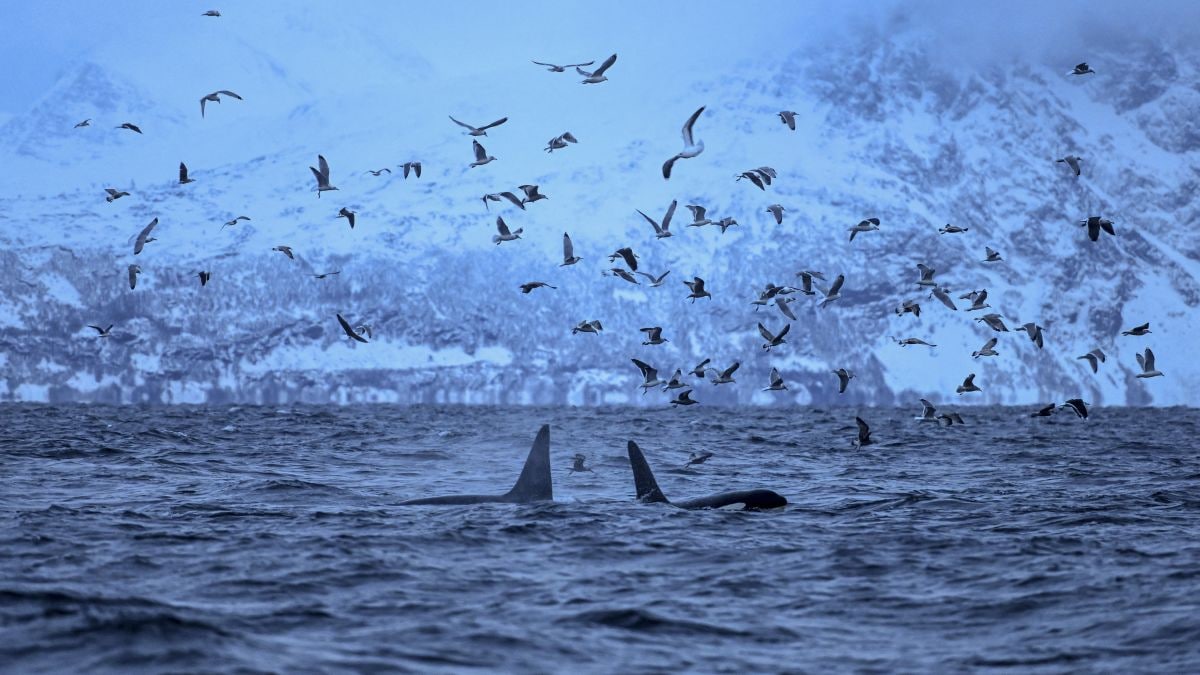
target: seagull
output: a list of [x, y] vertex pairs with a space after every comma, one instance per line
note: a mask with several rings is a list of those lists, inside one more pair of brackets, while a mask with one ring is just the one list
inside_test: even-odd
[[1090, 240], [1094, 242], [1098, 240], [1101, 230], [1111, 235], [1115, 236], [1115, 232], [1112, 221], [1097, 216], [1093, 216], [1078, 222], [1082, 226], [1086, 226]]
[[477, 140], [473, 140], [473, 149], [475, 161], [470, 164], [470, 168], [481, 166], [496, 160], [496, 157], [488, 155], [485, 149]]
[[572, 329], [572, 335], [580, 332], [597, 334], [603, 330], [602, 324], [598, 320], [588, 321], [585, 320], [580, 322], [577, 326]]
[[659, 345], [670, 341], [661, 337], [662, 327], [648, 327], [646, 328], [640, 328], [639, 331], [646, 333], [647, 339], [642, 344], [647, 346], [652, 345]]
[[950, 234], [967, 232], [970, 228], [957, 226], [948, 223], [944, 227], [939, 229], [939, 233], [943, 234], [952, 233]]
[[711, 300], [711, 294], [705, 290], [705, 281], [701, 278], [697, 276], [691, 281], [682, 281], [689, 288], [690, 293], [687, 297], [691, 299], [693, 304], [697, 298], [707, 297]]
[[918, 263], [917, 267], [921, 274], [921, 278], [916, 282], [918, 286], [931, 287], [936, 287], [938, 283], [933, 280], [936, 270], [929, 267], [923, 264]]
[[680, 405], [687, 406], [696, 404], [698, 402], [690, 398], [692, 390], [688, 389], [678, 394], [675, 398], [670, 401], [670, 405]]
[[237, 225], [238, 222], [244, 220], [248, 221], [252, 220], [248, 217], [243, 215], [239, 215], [239, 216], [229, 221], [225, 222], [222, 226], [222, 230], [226, 227], [231, 227]]
[[980, 310], [991, 306], [986, 303], [987, 295], [987, 291], [985, 289], [973, 295], [975, 296], [972, 299], [972, 305], [965, 310], [968, 311]]
[[74, 128], [79, 128], [86, 127], [90, 126], [91, 118], [88, 118], [74, 125]]
[[108, 195], [106, 198], [106, 202], [110, 203], [119, 198], [130, 195], [130, 193], [125, 191], [120, 191], [116, 189], [110, 188], [105, 188], [105, 190]]
[[1043, 348], [1043, 328], [1032, 322], [1022, 324], [1021, 328], [1025, 330], [1033, 342], [1037, 345], [1039, 349]]
[[682, 378], [683, 374], [681, 369], [676, 369], [669, 382], [664, 387], [664, 391], [674, 389], [683, 388], [687, 385], [683, 384]]
[[548, 146], [544, 149], [548, 153], [552, 153], [554, 150], [566, 148], [570, 144], [577, 143], [577, 139], [569, 132], [565, 132], [558, 136], [554, 137], [548, 141]]
[[107, 338], [111, 336], [111, 329], [113, 328], [113, 324], [110, 324], [107, 328], [103, 328], [99, 326], [95, 325], [88, 325], [88, 327], [95, 329], [98, 333], [96, 337], [99, 338]]
[[573, 465], [569, 468], [569, 473], [584, 472], [595, 472], [589, 467], [585, 466], [586, 456], [580, 453], [576, 453], [573, 457]]
[[694, 464], [698, 465], [705, 462], [715, 454], [706, 450], [699, 453], [692, 452], [687, 463], [685, 465], [685, 469]]
[[849, 240], [852, 241], [859, 232], [879, 231], [880, 220], [877, 218], [869, 218], [859, 222], [858, 224], [849, 229], [850, 235]]
[[317, 181], [317, 186], [318, 198], [323, 191], [338, 190], [338, 188], [333, 186], [329, 183], [330, 177], [330, 170], [327, 162], [323, 155], [318, 155], [318, 164], [319, 168], [309, 167]]
[[215, 17], [220, 17], [221, 15], [218, 10], [208, 10], [202, 14], [202, 16]]
[[351, 326], [340, 314], [336, 314], [336, 318], [344, 331], [350, 338], [361, 343], [366, 343], [369, 341], [359, 333], [354, 330]]
[[1155, 357], [1150, 348], [1145, 348], [1144, 354], [1136, 354], [1137, 362], [1143, 371], [1135, 376], [1138, 378], [1148, 378], [1165, 375], [1155, 368]]
[[866, 421], [856, 415], [855, 420], [857, 427], [857, 437], [852, 444], [856, 447], [860, 447], [872, 444], [873, 442], [870, 436], [870, 429]]
[[520, 284], [521, 293], [528, 294], [534, 289], [546, 287], [547, 288], [556, 289], [558, 288], [545, 282], [537, 281]]
[[956, 393], [961, 394], [968, 392], [982, 392], [982, 390], [974, 384], [975, 373], [971, 373], [964, 379], [963, 383], [956, 388]]
[[604, 74], [617, 60], [617, 54], [614, 53], [603, 62], [598, 69], [592, 72], [586, 72], [576, 65], [576, 71], [586, 78], [580, 82], [588, 85], [602, 82], [608, 79]]
[[407, 161], [402, 166], [402, 175], [405, 180], [409, 177], [410, 171], [414, 174], [416, 178], [421, 178], [422, 164], [420, 161]]
[[348, 221], [352, 230], [354, 228], [356, 220], [356, 212], [350, 211], [347, 207], [343, 207], [339, 210], [337, 218], [346, 218]]
[[937, 415], [938, 420], [946, 422], [946, 426], [951, 426], [956, 423], [962, 425], [966, 424], [960, 414], [956, 412], [951, 412]]
[[793, 321], [798, 320], [789, 306], [789, 300], [782, 298], [776, 298], [775, 305], [781, 312], [784, 316]]
[[508, 118], [504, 117], [486, 125], [480, 127], [476, 127], [462, 122], [450, 116], [449, 116], [452, 121], [458, 125], [468, 129], [468, 135], [476, 137], [487, 136], [486, 130], [492, 128], [496, 127], [507, 122]]
[[693, 158], [702, 153], [704, 149], [703, 141], [695, 141], [693, 135], [693, 127], [700, 114], [706, 109], [704, 105], [693, 113], [685, 122], [682, 128], [682, 135], [684, 142], [684, 149], [665, 162], [662, 167], [663, 179], [669, 179], [671, 171], [676, 161], [680, 159]]
[[1079, 418], [1086, 419], [1088, 418], [1088, 410], [1085, 403], [1082, 399], [1075, 398], [1067, 400], [1061, 407], [1068, 407], [1072, 409]]
[[1030, 414], [1030, 417], [1049, 417], [1057, 410], [1058, 406], [1052, 403], [1041, 408], [1036, 412]]
[[497, 245], [505, 241], [512, 241], [520, 238], [523, 228], [518, 228], [515, 232], [511, 232], [506, 224], [499, 215], [496, 222], [498, 234], [492, 236], [492, 241]]
[[545, 195], [538, 192], [540, 186], [531, 184], [517, 186], [525, 194], [525, 198], [521, 200], [524, 203], [530, 203], [549, 198]]
[[639, 285], [639, 283], [633, 275], [624, 269], [614, 267], [609, 270], [608, 274], [618, 277], [632, 284]]
[[493, 201], [499, 202], [502, 198], [507, 200], [521, 210], [525, 210], [524, 202], [513, 193], [508, 191], [498, 193], [492, 193], [486, 194], [482, 197], [486, 209], [491, 210], [487, 203]]
[[336, 275], [340, 274], [340, 269], [335, 271], [330, 272], [315, 274], [313, 275], [315, 279], [322, 280], [330, 276]]
[[765, 185], [763, 177], [756, 171], [751, 170], [743, 172], [735, 179], [740, 181], [743, 177], [747, 179], [761, 190], [765, 190]]
[[1150, 333], [1150, 323], [1148, 322], [1126, 331], [1121, 332], [1123, 336], [1142, 336]]
[[952, 310], [957, 311], [957, 308], [950, 297], [942, 287], [934, 286], [931, 291], [931, 296], [935, 297], [947, 307]]
[[1072, 70], [1067, 73], [1069, 75], [1080, 75], [1093, 74], [1096, 72], [1085, 62], [1081, 62], [1075, 66]]
[[1000, 254], [996, 251], [990, 248], [985, 246], [985, 252], [986, 256], [983, 262], [995, 262], [1003, 260]]
[[832, 372], [837, 375], [839, 379], [839, 394], [844, 393], [849, 383], [849, 380], [856, 376], [850, 371], [844, 368], [840, 368]]
[[778, 225], [782, 223], [784, 208], [781, 204], [773, 204], [769, 206], [765, 209], [773, 215]]
[[532, 63], [543, 66], [546, 66], [548, 71], [558, 73], [565, 72], [566, 69], [571, 68], [576, 68], [582, 66], [588, 66], [594, 63], [594, 61], [590, 61], [585, 63], [569, 64], [560, 66], [554, 64], [535, 61], [532, 61]]
[[667, 384], [659, 379], [657, 369], [642, 361], [637, 359], [631, 359], [633, 363], [637, 366], [643, 377], [644, 381], [638, 386], [643, 389], [643, 396], [652, 388]]
[[621, 257], [630, 269], [630, 271], [637, 271], [637, 256], [635, 255], [630, 247], [624, 247], [619, 249], [608, 257], [609, 262], [613, 262], [617, 257]]
[[673, 200], [671, 204], [668, 208], [662, 220], [661, 226], [658, 222], [639, 210], [636, 211], [651, 224], [655, 232], [655, 236], [660, 239], [672, 236], [672, 234], [669, 230], [669, 226], [677, 205], [677, 200]]
[[1057, 163], [1065, 163], [1073, 172], [1076, 177], [1080, 176], [1081, 171], [1079, 162], [1084, 161], [1079, 157], [1070, 154], [1062, 158], [1056, 160]]
[[385, 167], [377, 170], [367, 170], [367, 172], [373, 176], [378, 177], [385, 172], [391, 174], [390, 168]]
[[239, 100], [243, 100], [241, 96], [229, 90], [219, 90], [206, 95], [200, 99], [200, 106], [203, 118], [205, 113], [205, 108], [206, 102], [221, 102], [219, 95], [225, 95]]
[[914, 418], [918, 421], [925, 422], [936, 422], [936, 408], [926, 399], [919, 399], [923, 407], [921, 415]]
[[131, 290], [135, 289], [137, 280], [137, 276], [142, 271], [139, 265], [135, 264], [130, 264], [128, 267], [128, 279]]
[[835, 301], [841, 298], [840, 291], [844, 281], [844, 274], [839, 274], [825, 295], [826, 296], [819, 305], [820, 308], [824, 308], [830, 303]]
[[197, 274], [202, 287], [206, 286], [206, 285], [211, 278], [211, 272], [205, 271], [199, 271]]
[[895, 312], [899, 317], [906, 313], [913, 313], [915, 317], [920, 317], [920, 305], [916, 301], [906, 300], [902, 302], [901, 306], [895, 309]]
[[899, 339], [891, 338], [894, 340], [901, 346], [919, 345], [933, 348], [937, 346], [936, 344], [931, 344], [918, 338], [911, 338]]
[[777, 368], [772, 368], [769, 377], [770, 383], [768, 387], [763, 389], [762, 391], [776, 391], [787, 390], [785, 383]]
[[181, 162], [179, 166], [179, 185], [187, 184], [195, 181], [188, 176], [188, 170], [185, 163]]
[[566, 266], [573, 265], [583, 259], [582, 258], [574, 255], [573, 245], [568, 233], [564, 232], [563, 239], [563, 263], [559, 266]]
[[705, 376], [707, 370], [707, 366], [712, 360], [706, 358], [691, 370], [690, 374], [696, 377], [703, 379]]
[[997, 332], [1008, 332], [1009, 330], [999, 314], [991, 313], [975, 319], [976, 320], [984, 323], [993, 330]]
[[802, 287], [799, 291], [806, 295], [814, 295], [815, 293], [812, 289], [812, 282], [814, 278], [824, 280], [824, 276], [821, 272], [807, 271], [802, 271], [797, 273], [797, 276], [801, 277], [802, 283]]
[[645, 272], [639, 271], [635, 273], [647, 278], [650, 282], [649, 287], [653, 288], [662, 286], [666, 277], [670, 273], [670, 269], [657, 277]]
[[715, 225], [721, 229], [722, 235], [730, 227], [738, 225], [737, 221], [731, 217], [726, 217], [715, 223]]
[[793, 111], [785, 111], [787, 110], [778, 112], [778, 115], [782, 123], [787, 126], [790, 130], [795, 131], [795, 117], [797, 113]]
[[734, 383], [733, 374], [740, 366], [740, 362], [736, 362], [724, 371], [718, 371], [714, 368], [710, 369], [716, 374], [710, 381], [715, 385]]
[[1099, 363], [1106, 361], [1106, 356], [1102, 350], [1097, 348], [1084, 355], [1076, 358], [1079, 359], [1086, 360], [1089, 364], [1094, 374], [1097, 373]]
[[972, 353], [972, 358], [977, 358], [983, 356], [998, 356], [998, 352], [994, 350], [999, 338], [993, 337], [986, 342], [981, 349]]
[[125, 129], [133, 131], [139, 134], [143, 133], [138, 126], [127, 122], [115, 128], [121, 129]]
[[687, 205], [686, 207], [691, 211], [693, 218], [693, 222], [688, 224], [688, 227], [698, 227], [713, 224], [713, 220], [706, 218], [706, 208], [698, 205]]
[[289, 259], [294, 260], [293, 250], [290, 246], [284, 245], [281, 245], [274, 247], [270, 250], [280, 252], [286, 255]]
[[785, 342], [784, 338], [790, 330], [792, 324], [788, 323], [778, 334], [774, 334], [762, 325], [762, 323], [757, 324], [760, 334], [766, 342], [762, 346], [763, 351], [768, 351], [773, 347], [777, 347]]
[[137, 255], [143, 250], [145, 244], [150, 241], [154, 241], [154, 239], [148, 236], [158, 223], [158, 218], [156, 217], [147, 225], [141, 230], [137, 236], [134, 246], [134, 254]]

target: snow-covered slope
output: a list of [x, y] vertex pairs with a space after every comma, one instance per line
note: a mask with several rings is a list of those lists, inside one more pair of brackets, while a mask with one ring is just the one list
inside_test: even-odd
[[[349, 35], [331, 64], [300, 48], [323, 26], [292, 25], [270, 50], [214, 21], [179, 44], [101, 49], [69, 71], [47, 96], [0, 128], [7, 172], [0, 205], [0, 397], [130, 401], [349, 400], [666, 404], [665, 394], [638, 395], [632, 356], [655, 364], [664, 376], [710, 357], [720, 367], [741, 360], [737, 385], [695, 384], [701, 403], [908, 403], [921, 396], [945, 402], [1030, 403], [1075, 396], [1106, 404], [1194, 404], [1200, 367], [1189, 355], [1200, 293], [1200, 238], [1196, 232], [1200, 138], [1199, 48], [1139, 44], [1087, 55], [1099, 75], [1067, 78], [1063, 63], [1018, 62], [983, 71], [943, 70], [933, 57], [937, 37], [910, 32], [798, 50], [784, 58], [693, 74], [693, 81], [648, 82], [633, 75], [639, 64], [619, 60], [606, 83], [590, 87], [515, 60], [473, 77], [442, 77], [418, 55]], [[787, 321], [777, 309], [749, 304], [766, 283], [791, 284], [801, 268], [846, 275], [843, 299], [824, 309], [799, 294], [789, 342], [765, 354], [755, 323], [779, 330]], [[1022, 333], [1001, 334], [997, 358], [970, 358], [993, 333], [964, 311], [951, 312], [916, 287], [918, 262], [932, 266], [954, 297], [980, 287], [1011, 328], [1031, 320], [1045, 327], [1046, 349], [1038, 350]], [[609, 253], [628, 244], [639, 254], [641, 269], [672, 274], [660, 289], [603, 276]], [[679, 125], [699, 105], [709, 106], [695, 127], [707, 150], [662, 181], [660, 163], [680, 149]], [[472, 170], [470, 141], [446, 114], [476, 123], [510, 117], [481, 141], [499, 161]], [[549, 198], [520, 211], [505, 203], [485, 210], [480, 195], [537, 182]], [[680, 201], [672, 238], [657, 241], [635, 208], [659, 217], [673, 198]], [[728, 231], [684, 227], [692, 203], [741, 223]], [[316, 198], [310, 171], [319, 152], [329, 158], [337, 191]], [[1113, 219], [1119, 235], [1091, 243], [1076, 222], [1092, 214]], [[371, 344], [349, 343], [334, 320], [335, 312], [374, 328]], [[1134, 353], [1152, 346], [1166, 378], [1137, 380]], [[780, 175], [764, 192], [734, 176], [764, 164]], [[525, 233], [520, 241], [491, 244], [497, 213]], [[156, 239], [136, 258], [127, 240], [156, 216]], [[229, 87], [246, 98], [198, 110], [200, 94]], [[703, 276], [714, 298], [691, 304], [681, 280]], [[560, 268], [562, 231], [570, 232], [583, 263]], [[1077, 357], [1097, 346], [1110, 356], [1096, 376]], [[547, 155], [545, 140], [569, 129], [580, 143]], [[663, 325], [667, 345], [643, 346], [638, 327]], [[847, 227], [873, 215], [882, 228], [847, 241]], [[789, 392], [762, 393], [771, 366], [783, 372]], [[984, 392], [959, 399], [953, 389], [971, 371]], [[1053, 160], [1071, 152], [1085, 157], [1082, 178]], [[601, 319], [604, 333], [572, 335], [570, 328], [583, 319]], [[422, 159], [422, 179], [401, 179], [397, 164]], [[922, 302], [920, 319], [891, 311], [905, 298]], [[845, 395], [836, 394], [838, 366], [858, 374]], [[124, 270], [135, 261], [145, 270], [135, 291], [128, 288]], [[937, 348], [900, 347], [888, 336], [925, 338]], [[198, 182], [181, 187], [172, 180], [181, 159]], [[535, 279], [558, 286], [522, 295], [517, 284]], [[1148, 321], [1150, 337], [1120, 337], [1120, 330]], [[334, 216], [343, 205], [359, 212], [355, 230]], [[145, 59], [159, 50], [190, 55], [176, 63]], [[91, 324], [116, 324], [112, 339], [94, 339]], [[775, 116], [783, 108], [799, 112], [794, 133]], [[132, 196], [106, 204], [104, 187], [125, 188]], [[788, 209], [781, 226], [764, 209], [777, 201]], [[982, 264], [985, 245], [1002, 252], [1004, 263]], [[144, 136], [112, 128], [126, 120], [142, 126]], [[283, 243], [296, 249], [296, 262], [270, 250]], [[967, 233], [938, 235], [945, 222], [970, 228]], [[221, 223], [242, 213], [252, 220], [222, 230]], [[201, 268], [214, 274], [204, 289], [194, 275]], [[386, 165], [394, 171], [377, 178], [363, 173]], [[341, 274], [318, 281], [311, 273], [341, 269]]]

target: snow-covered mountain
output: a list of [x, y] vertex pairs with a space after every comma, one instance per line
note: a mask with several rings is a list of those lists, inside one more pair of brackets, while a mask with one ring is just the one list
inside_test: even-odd
[[[1067, 77], [1071, 63], [1018, 61], [980, 71], [939, 66], [937, 37], [910, 30], [800, 48], [782, 59], [740, 63], [668, 83], [637, 78], [638, 63], [620, 59], [603, 85], [581, 86], [575, 74], [551, 74], [517, 59], [471, 77], [444, 77], [418, 56], [381, 41], [346, 35], [332, 64], [299, 47], [325, 26], [295, 25], [270, 50], [214, 21], [186, 37], [156, 38], [133, 54], [122, 44], [98, 50], [69, 70], [44, 98], [0, 127], [6, 172], [0, 209], [0, 396], [13, 399], [179, 402], [381, 401], [668, 404], [666, 394], [639, 395], [633, 357], [651, 362], [664, 378], [710, 357], [719, 368], [740, 360], [736, 385], [695, 384], [700, 403], [908, 404], [921, 397], [953, 403], [1035, 403], [1077, 396], [1103, 404], [1195, 404], [1200, 364], [1190, 359], [1200, 278], [1196, 190], [1200, 177], [1200, 48], [1137, 43], [1087, 54], [1097, 75]], [[765, 283], [792, 284], [801, 268], [846, 275], [842, 299], [820, 310], [816, 299], [793, 294], [796, 320], [784, 345], [764, 353], [756, 323], [778, 331], [789, 322], [777, 309], [750, 305]], [[993, 333], [965, 311], [949, 311], [917, 286], [917, 263], [929, 264], [953, 297], [980, 288], [1012, 329], [1029, 320], [1046, 328], [1042, 351], [1021, 332], [1000, 334], [997, 358], [970, 357]], [[672, 272], [658, 289], [603, 275], [609, 253], [628, 244], [640, 255], [640, 270]], [[669, 183], [661, 178], [661, 163], [680, 149], [679, 126], [700, 105], [708, 106], [695, 128], [705, 153], [679, 162]], [[471, 142], [446, 114], [479, 124], [507, 115], [511, 120], [480, 139], [498, 161], [471, 170]], [[550, 197], [521, 211], [479, 197], [534, 182]], [[739, 221], [723, 235], [716, 227], [687, 228], [687, 203]], [[680, 202], [669, 239], [657, 240], [637, 209], [659, 218], [673, 198]], [[1114, 220], [1117, 234], [1092, 243], [1076, 222], [1093, 214]], [[316, 196], [308, 168], [327, 156], [338, 191]], [[1134, 353], [1152, 346], [1165, 378], [1138, 380]], [[347, 341], [334, 314], [373, 326], [369, 345]], [[735, 175], [764, 164], [778, 170], [775, 183], [762, 191]], [[525, 230], [521, 240], [492, 245], [496, 215]], [[199, 95], [227, 87], [245, 98], [210, 105], [201, 120]], [[692, 304], [681, 280], [703, 276], [714, 298]], [[155, 239], [135, 258], [129, 239], [156, 216]], [[560, 268], [562, 232], [570, 232], [582, 263]], [[1077, 357], [1099, 346], [1109, 356], [1096, 375]], [[878, 216], [882, 228], [847, 241], [851, 224]], [[667, 345], [642, 346], [643, 326], [663, 326]], [[788, 392], [761, 392], [772, 366], [788, 381]], [[972, 371], [984, 393], [957, 397], [953, 389]], [[580, 143], [549, 154], [544, 143], [566, 130]], [[1053, 160], [1069, 152], [1085, 158], [1081, 178]], [[413, 158], [425, 164], [422, 178], [403, 180], [397, 166]], [[858, 375], [843, 396], [831, 371], [841, 366]], [[571, 335], [572, 325], [601, 319], [604, 333]], [[892, 312], [906, 298], [922, 302], [920, 318]], [[182, 159], [198, 182], [180, 187], [173, 178]], [[126, 283], [126, 267], [135, 261], [144, 269], [135, 291]], [[1120, 330], [1148, 321], [1152, 335], [1121, 338]], [[900, 347], [891, 337], [920, 337], [937, 347]], [[557, 286], [523, 295], [516, 286], [536, 279]], [[343, 205], [359, 213], [354, 230], [335, 215]], [[111, 324], [114, 337], [98, 340], [87, 324]], [[797, 130], [789, 131], [775, 113], [797, 110]], [[104, 187], [126, 189], [132, 195], [106, 204]], [[780, 226], [765, 209], [776, 201], [788, 209]], [[984, 264], [984, 246], [999, 250], [1004, 262]], [[938, 234], [946, 222], [969, 228], [964, 234]], [[143, 135], [113, 128], [127, 120], [141, 126]], [[243, 213], [252, 219], [226, 229], [221, 223]], [[270, 249], [292, 245], [295, 262]], [[198, 270], [212, 271], [212, 282], [200, 288]], [[173, 60], [145, 58], [156, 53], [185, 54]]]

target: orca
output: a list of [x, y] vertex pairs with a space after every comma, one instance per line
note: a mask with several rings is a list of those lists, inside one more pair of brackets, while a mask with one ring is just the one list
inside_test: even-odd
[[549, 425], [543, 425], [537, 435], [518, 480], [508, 493], [497, 495], [453, 495], [414, 499], [401, 502], [400, 505], [465, 505], [485, 503], [528, 503], [553, 500], [553, 496], [549, 450]]
[[655, 479], [651, 469], [640, 448], [635, 442], [629, 440], [627, 448], [630, 462], [634, 477], [637, 500], [643, 503], [664, 503], [688, 510], [711, 508], [720, 508], [735, 504], [742, 504], [745, 510], [758, 510], [780, 508], [787, 505], [787, 499], [772, 490], [761, 489], [727, 492], [681, 501], [672, 502], [665, 497]]

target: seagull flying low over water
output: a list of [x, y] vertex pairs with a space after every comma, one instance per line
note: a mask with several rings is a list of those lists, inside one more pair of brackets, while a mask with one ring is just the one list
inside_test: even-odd
[[576, 453], [573, 457], [573, 463], [569, 470], [569, 474], [587, 472], [595, 473], [592, 468], [585, 466], [586, 456], [580, 453]]
[[402, 166], [402, 176], [405, 180], [409, 177], [410, 171], [414, 174], [416, 178], [420, 178], [422, 170], [422, 162], [418, 161], [407, 161]]
[[185, 163], [181, 162], [179, 166], [179, 185], [187, 184], [195, 181], [188, 176], [188, 170]]
[[694, 452], [690, 453], [689, 459], [684, 468], [688, 468], [692, 465], [696, 465], [704, 463], [710, 458], [714, 456], [714, 453], [707, 451], [703, 451], [698, 453]]
[[531, 293], [531, 291], [537, 288], [543, 288], [543, 287], [557, 290], [557, 287], [551, 285], [545, 282], [537, 281], [520, 284], [521, 293], [527, 294]]
[[682, 370], [677, 368], [669, 381], [664, 387], [664, 391], [675, 389], [683, 388], [687, 386], [682, 380], [683, 375]]
[[583, 259], [582, 258], [574, 255], [573, 245], [568, 233], [564, 232], [563, 237], [563, 263], [559, 266], [566, 266], [573, 265]]
[[1151, 333], [1149, 321], [1139, 326], [1137, 326], [1127, 331], [1122, 332], [1122, 336], [1142, 336]]
[[762, 391], [775, 391], [788, 390], [781, 375], [777, 369], [773, 367], [769, 376], [769, 386], [763, 389]]
[[1115, 236], [1113, 221], [1096, 216], [1091, 216], [1084, 220], [1079, 221], [1079, 224], [1086, 227], [1089, 239], [1094, 242], [1098, 241], [1101, 230], [1102, 230], [1110, 235]]
[[677, 405], [681, 405], [685, 406], [697, 404], [698, 402], [690, 398], [692, 390], [688, 389], [680, 393], [673, 399], [669, 402], [672, 406]]
[[784, 110], [779, 112], [778, 115], [782, 123], [787, 126], [790, 130], [795, 131], [795, 117], [797, 113], [793, 111]]
[[1081, 173], [1080, 162], [1083, 161], [1080, 157], [1068, 154], [1064, 157], [1056, 160], [1055, 162], [1067, 164], [1077, 178]]
[[1030, 414], [1030, 417], [1050, 417], [1058, 408], [1057, 404], [1051, 403]]
[[707, 371], [707, 367], [711, 360], [706, 358], [692, 369], [689, 373], [695, 377], [703, 379], [705, 376]]
[[484, 147], [476, 140], [473, 140], [473, 149], [475, 160], [468, 166], [471, 168], [484, 165], [496, 160], [497, 158], [488, 154]]
[[961, 394], [969, 392], [983, 392], [978, 386], [974, 384], [975, 373], [971, 373], [964, 379], [963, 383], [956, 388], [956, 393]]
[[561, 73], [570, 68], [576, 68], [582, 66], [589, 66], [593, 64], [595, 60], [587, 62], [571, 64], [557, 65], [550, 63], [532, 61], [532, 63], [542, 66], [546, 66], [549, 72]]
[[669, 226], [677, 205], [677, 200], [673, 200], [664, 215], [661, 224], [640, 210], [636, 210], [645, 220], [651, 224], [655, 232], [655, 236], [660, 239], [672, 236], [672, 234], [669, 230]]
[[141, 253], [146, 243], [155, 240], [148, 236], [158, 223], [158, 218], [156, 217], [147, 225], [141, 230], [137, 236], [134, 246], [134, 254], [137, 255]]
[[662, 331], [662, 327], [655, 326], [657, 327], [648, 327], [639, 329], [640, 332], [646, 333], [646, 340], [642, 342], [642, 345], [647, 346], [663, 344], [670, 341], [661, 337]]
[[511, 232], [502, 218], [498, 215], [496, 224], [498, 232], [498, 235], [493, 235], [492, 240], [496, 245], [506, 241], [513, 241], [520, 238], [524, 228], [520, 228]]
[[554, 150], [566, 148], [570, 144], [577, 143], [577, 139], [569, 132], [564, 132], [563, 134], [554, 137], [548, 141], [548, 146], [544, 149], [548, 153], [552, 153]]
[[350, 338], [361, 343], [366, 343], [369, 341], [365, 338], [350, 325], [340, 314], [336, 314], [336, 318], [344, 331]]
[[1083, 419], [1087, 419], [1089, 415], [1086, 403], [1081, 399], [1076, 398], [1072, 399], [1069, 399], [1060, 407], [1072, 409], [1079, 418]]
[[220, 95], [225, 95], [239, 100], [243, 100], [241, 96], [229, 90], [219, 90], [203, 96], [200, 100], [200, 107], [203, 118], [205, 114], [205, 108], [206, 102], [221, 102]]
[[1078, 358], [1076, 359], [1086, 360], [1094, 373], [1098, 373], [1098, 364], [1106, 361], [1106, 355], [1101, 349], [1097, 348]]
[[356, 218], [356, 212], [352, 211], [345, 207], [342, 207], [338, 213], [337, 218], [346, 218], [348, 221], [351, 229], [355, 228]]
[[1155, 368], [1155, 357], [1150, 348], [1146, 348], [1143, 353], [1136, 354], [1137, 362], [1142, 371], [1135, 376], [1138, 378], [1150, 378], [1158, 376], [1164, 376], [1163, 373]]
[[697, 276], [691, 281], [682, 281], [689, 289], [691, 293], [687, 296], [694, 303], [696, 299], [706, 297], [711, 300], [711, 294], [705, 288], [705, 281], [701, 278]]
[[872, 444], [873, 442], [870, 436], [870, 429], [867, 423], [860, 417], [856, 416], [855, 420], [857, 428], [857, 436], [852, 443], [853, 446], [860, 447]]
[[768, 351], [772, 348], [780, 345], [786, 342], [784, 338], [790, 330], [792, 324], [788, 323], [778, 334], [774, 334], [765, 327], [762, 323], [758, 323], [757, 326], [760, 334], [766, 342], [762, 346], [763, 351]]
[[116, 189], [112, 188], [105, 188], [105, 192], [107, 193], [106, 202], [110, 203], [120, 198], [125, 196], [129, 196], [130, 193], [125, 191], [120, 191]]
[[448, 116], [454, 123], [469, 130], [468, 135], [477, 137], [482, 136], [487, 136], [487, 129], [494, 128], [507, 122], [508, 118], [503, 117], [489, 124], [477, 127], [462, 122], [456, 119], [452, 116]]
[[956, 423], [962, 425], [966, 424], [960, 414], [956, 412], [952, 412], [948, 413], [942, 413], [937, 416], [937, 420], [946, 422], [946, 426], [952, 426]]
[[861, 232], [879, 231], [880, 219], [873, 217], [861, 221], [857, 224], [849, 229], [850, 234], [849, 241], [853, 241], [857, 234]]
[[840, 368], [832, 372], [837, 375], [839, 379], [839, 394], [843, 394], [845, 392], [850, 380], [855, 377], [852, 372], [844, 368]]
[[650, 389], [667, 384], [659, 379], [657, 369], [642, 361], [636, 358], [631, 360], [637, 366], [643, 377], [643, 382], [638, 386], [643, 389], [643, 397]]
[[685, 122], [682, 128], [682, 135], [684, 142], [684, 149], [665, 162], [662, 167], [663, 179], [669, 179], [673, 166], [678, 159], [693, 158], [702, 153], [704, 149], [703, 141], [694, 141], [693, 127], [700, 114], [705, 110], [705, 106], [701, 106]]
[[585, 320], [580, 322], [577, 326], [572, 329], [572, 334], [581, 333], [579, 332], [597, 334], [604, 329], [599, 320], [595, 320], [589, 321]]
[[586, 78], [580, 83], [589, 84], [594, 84], [602, 82], [608, 79], [604, 74], [617, 60], [617, 54], [614, 53], [609, 57], [594, 71], [590, 72], [582, 70], [580, 67], [576, 66], [576, 71]]
[[95, 325], [88, 325], [88, 327], [95, 329], [98, 333], [96, 337], [99, 338], [107, 338], [111, 336], [111, 330], [113, 327], [112, 323], [105, 328]]
[[711, 381], [715, 385], [726, 384], [735, 382], [733, 375], [738, 369], [740, 366], [740, 362], [734, 362], [731, 366], [723, 371], [718, 371], [714, 368], [709, 369], [715, 374]]
[[972, 358], [977, 358], [983, 356], [998, 356], [998, 352], [994, 350], [999, 338], [993, 337], [986, 342], [981, 349], [972, 353]]
[[318, 155], [318, 168], [309, 166], [317, 182], [317, 186], [318, 198], [325, 191], [338, 190], [338, 188], [330, 184], [330, 169], [327, 161], [322, 155]]

